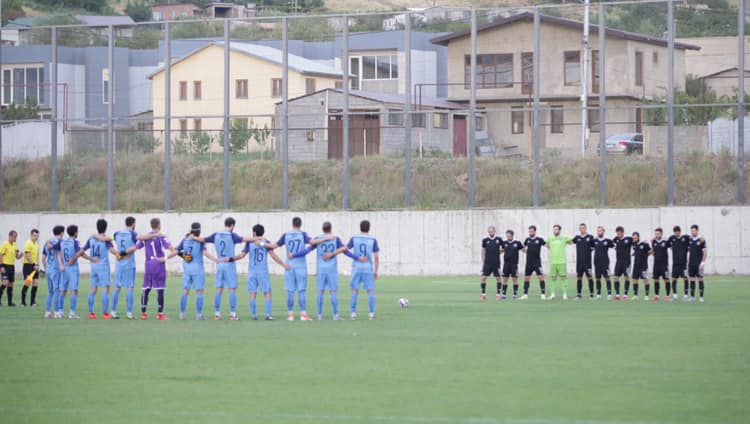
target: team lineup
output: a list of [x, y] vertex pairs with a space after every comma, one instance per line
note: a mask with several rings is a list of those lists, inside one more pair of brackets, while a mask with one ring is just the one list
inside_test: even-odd
[[[496, 300], [507, 300], [508, 280], [513, 280], [513, 299], [528, 300], [530, 281], [533, 274], [538, 279], [542, 300], [552, 300], [556, 298], [557, 286], [561, 284], [563, 300], [568, 300], [566, 246], [575, 244], [576, 262], [576, 301], [583, 298], [583, 276], [587, 278], [589, 298], [593, 300], [602, 298], [602, 279], [606, 280], [607, 300], [637, 300], [639, 295], [639, 281], [644, 281], [644, 300], [660, 301], [660, 282], [664, 283], [666, 301], [678, 300], [678, 280], [683, 279], [683, 301], [694, 301], [697, 281], [699, 303], [704, 301], [704, 282], [703, 271], [708, 255], [706, 240], [699, 234], [699, 225], [691, 225], [690, 235], [682, 234], [680, 226], [675, 226], [670, 237], [665, 240], [662, 228], [656, 228], [650, 243], [642, 238], [638, 232], [633, 232], [631, 236], [626, 236], [623, 226], [615, 228], [616, 236], [610, 239], [605, 237], [605, 227], [598, 226], [596, 236], [588, 233], [586, 223], [580, 223], [579, 234], [573, 237], [561, 234], [561, 225], [553, 225], [553, 235], [546, 240], [537, 235], [537, 228], [533, 225], [528, 228], [528, 236], [523, 243], [514, 239], [514, 232], [507, 229], [505, 241], [498, 237], [494, 226], [488, 227], [488, 236], [482, 240], [481, 300], [486, 300], [486, 280], [491, 275], [496, 278], [497, 286]], [[549, 254], [550, 274], [550, 289], [548, 294], [543, 271], [541, 253], [542, 247], [546, 247]], [[523, 278], [523, 294], [519, 297], [518, 270], [520, 253], [525, 253], [526, 260]], [[648, 266], [649, 256], [653, 256], [652, 277], [654, 284], [654, 298], [649, 297], [650, 288]], [[613, 295], [609, 253], [610, 248], [615, 250], [614, 291]], [[672, 268], [669, 274], [669, 249], [672, 253]], [[624, 289], [621, 295], [620, 278], [624, 278]], [[630, 298], [631, 279], [633, 292]]]
[[[350, 311], [352, 319], [356, 319], [358, 296], [361, 289], [366, 290], [370, 320], [375, 319], [375, 282], [378, 277], [379, 247], [376, 239], [369, 235], [370, 223], [365, 220], [360, 222], [360, 234], [353, 236], [346, 245], [333, 233], [330, 222], [323, 223], [323, 234], [313, 238], [301, 230], [302, 220], [298, 217], [292, 218], [292, 230], [285, 232], [276, 243], [266, 239], [264, 226], [257, 224], [252, 229], [252, 236], [243, 237], [235, 232], [235, 219], [225, 218], [224, 229], [202, 238], [200, 223], [193, 223], [189, 231], [175, 248], [161, 231], [161, 221], [157, 218], [150, 219], [151, 232], [139, 235], [135, 230], [136, 218], [126, 217], [124, 230], [115, 232], [111, 237], [106, 234], [108, 222], [101, 218], [96, 223], [97, 231], [82, 247], [78, 240], [78, 227], [57, 225], [53, 229], [53, 237], [43, 244], [40, 268], [39, 257], [39, 231], [34, 229], [22, 255], [16, 246], [17, 233], [12, 230], [0, 249], [3, 284], [0, 288], [0, 305], [3, 293], [7, 290], [8, 306], [13, 306], [13, 288], [16, 260], [24, 258], [24, 285], [21, 305], [26, 306], [27, 287], [32, 286], [30, 306], [35, 306], [39, 271], [45, 271], [48, 287], [44, 318], [64, 318], [65, 297], [69, 297], [67, 318], [80, 319], [76, 313], [80, 281], [79, 258], [91, 262], [88, 319], [97, 319], [95, 308], [96, 296], [101, 288], [101, 319], [118, 319], [117, 310], [122, 288], [126, 294], [126, 319], [137, 319], [133, 312], [136, 275], [135, 253], [140, 250], [144, 251], [145, 263], [141, 296], [141, 319], [146, 321], [150, 293], [155, 290], [157, 297], [157, 320], [167, 320], [164, 310], [164, 299], [167, 279], [166, 262], [178, 255], [182, 260], [182, 292], [180, 300], [180, 320], [185, 320], [189, 291], [195, 290], [196, 320], [203, 320], [203, 308], [206, 280], [204, 263], [206, 259], [216, 263], [214, 307], [214, 320], [222, 320], [220, 312], [224, 290], [228, 291], [231, 321], [239, 320], [237, 309], [237, 295], [238, 279], [236, 261], [249, 257], [247, 284], [250, 311], [253, 321], [258, 319], [256, 299], [259, 290], [263, 295], [265, 320], [271, 321], [272, 292], [268, 262], [268, 256], [284, 268], [284, 286], [287, 293], [287, 321], [295, 320], [294, 306], [296, 293], [300, 321], [312, 321], [307, 312], [307, 265], [305, 256], [316, 250], [317, 319], [322, 320], [325, 291], [329, 293], [334, 320], [340, 320], [338, 305], [338, 255], [343, 254], [352, 259]], [[110, 254], [115, 258], [114, 287], [110, 312]], [[282, 246], [286, 248], [286, 258], [282, 259], [273, 251]], [[243, 244], [245, 248], [237, 255], [235, 246]], [[207, 244], [214, 244], [215, 255], [208, 250]]]

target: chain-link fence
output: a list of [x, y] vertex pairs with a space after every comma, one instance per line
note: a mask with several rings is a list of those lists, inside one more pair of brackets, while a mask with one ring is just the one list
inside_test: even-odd
[[441, 7], [375, 14], [203, 17], [122, 25], [68, 25], [2, 28], [0, 71], [2, 117], [0, 207], [8, 211], [190, 210], [355, 209], [571, 206], [575, 207], [672, 205], [743, 204], [750, 188], [746, 179], [749, 120], [746, 111], [746, 14], [744, 3], [701, 6], [666, 0], [542, 5], [522, 9]]

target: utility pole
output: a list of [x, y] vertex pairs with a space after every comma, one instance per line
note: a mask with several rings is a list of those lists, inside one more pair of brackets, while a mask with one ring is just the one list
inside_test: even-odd
[[588, 85], [589, 53], [589, 35], [590, 13], [590, 0], [585, 0], [584, 5], [584, 15], [583, 38], [582, 47], [583, 53], [581, 75], [581, 85], [582, 89], [581, 100], [582, 109], [581, 114], [581, 154], [584, 158], [589, 135], [587, 118], [588, 106]]

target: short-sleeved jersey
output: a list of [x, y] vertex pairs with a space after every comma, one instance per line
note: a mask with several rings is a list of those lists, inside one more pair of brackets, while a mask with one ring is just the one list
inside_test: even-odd
[[[43, 248], [43, 253], [45, 257], [45, 265], [47, 272], [55, 271], [59, 271], [59, 264], [57, 260], [57, 251], [59, 251], [60, 245], [60, 240], [56, 238], [52, 238], [46, 243]], [[52, 248], [47, 247], [47, 243], [52, 244]]]
[[[133, 247], [137, 244], [137, 232], [127, 229], [125, 230], [116, 232], [113, 236], [115, 248], [118, 252], [123, 252]], [[130, 254], [125, 258], [117, 261], [117, 266], [126, 269], [135, 268], [135, 254]]]
[[5, 265], [11, 266], [15, 265], [16, 259], [16, 253], [18, 250], [17, 244], [14, 242], [12, 243], [7, 240], [0, 245], [0, 255], [2, 255], [2, 264]]
[[500, 262], [500, 251], [502, 244], [502, 240], [498, 237], [485, 237], [482, 241], [482, 247], [485, 251], [485, 255], [484, 260], [485, 264], [496, 264]]
[[189, 254], [191, 257], [191, 262], [183, 261], [183, 272], [190, 275], [201, 274], [205, 273], [204, 266], [204, 258], [203, 253], [206, 248], [205, 244], [187, 237], [181, 241], [177, 247], [177, 251], [183, 253], [183, 255]]
[[676, 265], [686, 265], [688, 257], [688, 249], [691, 240], [690, 236], [684, 234], [679, 237], [672, 235], [668, 240], [668, 246], [672, 249], [672, 253], [673, 263]]
[[[302, 252], [310, 241], [309, 235], [305, 232], [298, 230], [292, 230], [283, 234], [277, 242], [277, 246], [286, 246], [286, 250], [287, 254], [295, 255], [298, 253]], [[303, 257], [296, 257], [289, 260], [289, 265], [294, 268], [302, 270], [303, 269], [307, 270], [306, 259]]]
[[572, 237], [565, 235], [560, 235], [558, 236], [550, 236], [547, 240], [547, 244], [549, 252], [549, 256], [550, 264], [554, 264], [557, 265], [562, 264], [566, 264], [567, 262], [566, 248], [568, 243], [572, 241]]
[[665, 239], [659, 239], [661, 240], [654, 239], [652, 242], [652, 246], [654, 258], [654, 264], [659, 266], [668, 267], [668, 254], [669, 242]]
[[367, 234], [359, 234], [361, 235], [354, 236], [350, 239], [347, 245], [348, 248], [353, 251], [354, 255], [360, 256], [364, 256], [368, 258], [368, 262], [361, 262], [358, 260], [353, 261], [352, 269], [354, 273], [355, 271], [366, 272], [374, 272], [373, 261], [373, 254], [379, 252], [379, 248], [377, 240], [373, 237]]
[[[24, 264], [37, 264], [39, 260], [39, 246], [37, 242], [30, 239], [25, 242], [24, 249]], [[30, 261], [26, 256], [26, 254], [31, 257]]]
[[704, 252], [707, 248], [706, 240], [701, 237], [695, 238], [691, 237], [689, 247], [689, 264], [694, 265], [698, 265], [702, 262]]
[[517, 265], [519, 261], [519, 251], [523, 250], [523, 245], [520, 241], [516, 240], [507, 240], [507, 239], [502, 242], [503, 255], [503, 259], [506, 264], [513, 264]]
[[[262, 275], [264, 276], [269, 274], [268, 261], [268, 249], [255, 243], [248, 243], [245, 244], [242, 252], [248, 254], [249, 260], [249, 270], [250, 275]], [[270, 244], [270, 241], [264, 239], [261, 241], [265, 244]]]
[[138, 241], [136, 245], [137, 249], [144, 249], [145, 255], [145, 261], [147, 268], [160, 267], [166, 265], [155, 260], [154, 258], [162, 258], [166, 256], [166, 250], [171, 249], [171, 245], [166, 237], [158, 237], [151, 239], [142, 241]]
[[[317, 257], [316, 268], [317, 272], [337, 272], [337, 256], [334, 256], [326, 260], [323, 256], [327, 253], [331, 253], [344, 246], [340, 238], [336, 237], [335, 239], [322, 242], [315, 246], [317, 252], [316, 257]], [[315, 239], [321, 239], [329, 236], [329, 234], [323, 234], [316, 237]]]
[[633, 241], [632, 237], [628, 236], [621, 237], [614, 237], [612, 240], [615, 246], [616, 256], [617, 263], [630, 264], [631, 260], [631, 253], [633, 245]]
[[633, 262], [634, 269], [639, 270], [643, 270], [647, 269], [648, 265], [648, 258], [651, 248], [648, 242], [641, 242], [633, 244], [632, 248], [634, 261]]
[[614, 244], [612, 240], [607, 238], [598, 238], [598, 237], [594, 239], [594, 262], [597, 264], [609, 264], [609, 249], [613, 248]]
[[82, 249], [85, 251], [89, 251], [89, 255], [93, 258], [97, 258], [98, 262], [91, 262], [91, 268], [95, 270], [109, 270], [109, 250], [112, 246], [112, 242], [104, 242], [92, 237], [93, 238], [88, 239]]
[[64, 266], [69, 267], [78, 267], [77, 259], [71, 266], [69, 262], [81, 249], [80, 245], [77, 239], [67, 238], [60, 241], [60, 249], [63, 261]]
[[545, 240], [539, 237], [535, 236], [536, 237], [527, 237], [524, 243], [525, 248], [527, 249], [526, 254], [526, 261], [527, 265], [541, 266], [541, 248], [546, 244]]
[[[243, 238], [234, 232], [228, 231], [219, 231], [209, 236], [204, 239], [206, 243], [213, 243], [215, 248], [216, 254], [219, 259], [233, 258], [235, 255], [235, 245], [243, 243]], [[220, 262], [219, 265], [220, 265], [227, 262]]]
[[594, 239], [593, 235], [589, 234], [583, 235], [579, 234], [574, 237], [572, 241], [576, 246], [576, 260], [577, 264], [586, 265], [590, 266], [592, 259], [592, 250], [594, 246]]

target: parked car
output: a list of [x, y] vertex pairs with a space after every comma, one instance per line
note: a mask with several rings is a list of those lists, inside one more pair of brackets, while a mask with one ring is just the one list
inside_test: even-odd
[[618, 134], [608, 137], [605, 142], [606, 151], [609, 153], [639, 154], [643, 154], [643, 145], [644, 147], [643, 136], [641, 133], [626, 133], [622, 134]]

